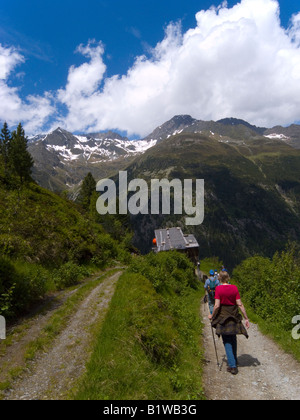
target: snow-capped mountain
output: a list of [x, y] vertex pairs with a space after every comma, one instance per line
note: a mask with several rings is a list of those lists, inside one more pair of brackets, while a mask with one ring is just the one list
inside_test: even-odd
[[28, 139], [28, 149], [32, 156], [35, 163], [33, 171], [33, 177], [40, 185], [51, 190], [59, 191], [71, 188], [81, 182], [88, 172], [91, 172], [97, 181], [100, 179], [109, 175], [113, 169], [117, 168], [126, 161], [130, 162], [136, 156], [143, 153], [156, 144], [156, 140], [143, 140], [131, 141], [127, 138], [121, 136], [117, 133], [112, 132], [77, 135], [75, 135], [58, 127], [55, 131], [47, 134], [40, 134]]
[[61, 163], [69, 163], [73, 161], [89, 162], [95, 164], [107, 161], [112, 161], [118, 159], [143, 153], [156, 144], [156, 140], [140, 140], [132, 141], [113, 132], [100, 133], [85, 135], [74, 135], [58, 127], [55, 131], [45, 135], [38, 135], [30, 139], [29, 144], [30, 151], [34, 156], [42, 149], [57, 156]]
[[88, 172], [91, 172], [97, 181], [104, 177], [108, 177], [127, 166], [135, 158], [172, 136], [183, 133], [190, 134], [200, 133], [220, 142], [237, 143], [253, 139], [260, 141], [281, 141], [295, 148], [300, 148], [300, 126], [295, 124], [285, 128], [280, 126], [269, 129], [254, 126], [240, 119], [228, 118], [216, 122], [197, 120], [188, 115], [177, 115], [157, 128], [144, 139], [133, 141], [114, 132], [96, 133], [76, 135], [60, 128], [48, 134], [39, 134], [29, 139], [28, 148], [35, 162], [33, 175], [39, 184], [49, 189], [60, 191], [74, 186], [81, 182]]

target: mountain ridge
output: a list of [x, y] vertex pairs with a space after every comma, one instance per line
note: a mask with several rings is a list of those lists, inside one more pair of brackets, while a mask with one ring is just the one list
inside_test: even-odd
[[[130, 179], [144, 179], [147, 183], [154, 179], [205, 179], [205, 219], [203, 225], [192, 227], [185, 226], [185, 215], [139, 215], [130, 217], [135, 236], [134, 246], [146, 253], [151, 249], [154, 229], [180, 225], [185, 232], [194, 234], [200, 246], [200, 258], [206, 255], [213, 256], [217, 255], [231, 268], [244, 259], [256, 254], [271, 257], [276, 251], [284, 248], [289, 240], [300, 242], [300, 126], [295, 124], [285, 128], [278, 126], [268, 129], [253, 126], [244, 120], [229, 118], [218, 122], [197, 120], [188, 115], [178, 115], [155, 129], [152, 133], [143, 140], [148, 150], [128, 150], [136, 142], [124, 139], [108, 139], [112, 134], [101, 134], [104, 138], [97, 140], [98, 135], [73, 135], [59, 128], [54, 132], [55, 140], [49, 134], [45, 141], [41, 140], [28, 146], [32, 153], [39, 151], [36, 162], [42, 182], [53, 189], [73, 191], [75, 197], [75, 190], [89, 171], [97, 181], [103, 178], [117, 179], [119, 170], [126, 170]], [[92, 145], [106, 147], [105, 152], [113, 154], [119, 152], [118, 158], [112, 159], [106, 156], [101, 160], [92, 149]], [[122, 149], [120, 141], [128, 148]]]
[[59, 127], [57, 129], [47, 134], [34, 136], [28, 143], [28, 149], [32, 156], [35, 163], [33, 171], [33, 177], [40, 185], [54, 191], [60, 191], [75, 187], [90, 171], [96, 179], [108, 175], [119, 162], [119, 160], [128, 161], [152, 147], [157, 143], [153, 141], [130, 141], [127, 137], [123, 137], [117, 133], [110, 131], [103, 133], [75, 135]]
[[146, 254], [151, 248], [154, 229], [179, 226], [187, 233], [193, 233], [200, 246], [200, 258], [217, 256], [223, 260], [228, 267], [232, 268], [244, 259], [257, 254], [271, 258], [277, 250], [283, 250], [289, 241], [300, 242], [300, 150], [293, 148], [279, 139], [264, 138], [264, 142], [260, 136], [240, 141], [222, 141], [216, 136], [200, 133], [187, 133], [183, 132], [165, 140], [146, 152], [126, 168], [131, 179], [140, 178], [149, 183], [153, 179], [205, 179], [205, 217], [202, 225], [189, 227], [185, 225], [185, 215], [145, 215], [132, 216], [131, 220], [135, 234], [134, 245]]
[[123, 168], [138, 156], [143, 154], [148, 150], [173, 136], [183, 133], [190, 134], [204, 134], [218, 141], [230, 144], [240, 144], [246, 141], [255, 139], [264, 142], [270, 140], [278, 140], [294, 148], [300, 148], [300, 126], [295, 124], [285, 128], [280, 126], [269, 129], [262, 128], [254, 126], [243, 120], [234, 118], [227, 118], [217, 121], [206, 121], [198, 120], [188, 115], [177, 115], [160, 126], [142, 140], [130, 140], [118, 133], [110, 130], [105, 132], [84, 134], [73, 134], [59, 127], [55, 130], [47, 134], [39, 134], [29, 139], [28, 148], [35, 161], [35, 165], [33, 173], [34, 179], [42, 186], [51, 190], [58, 191], [72, 188], [81, 182], [90, 171], [96, 179], [109, 176], [117, 169]]
[[167, 138], [171, 135], [175, 135], [185, 131], [190, 132], [193, 125], [197, 129], [207, 130], [212, 126], [218, 127], [220, 132], [222, 126], [230, 126], [232, 127], [243, 126], [254, 132], [258, 135], [265, 135], [278, 134], [278, 139], [280, 134], [284, 135], [287, 137], [300, 138], [300, 125], [294, 123], [286, 127], [279, 125], [269, 128], [256, 126], [251, 124], [244, 120], [231, 117], [225, 118], [215, 121], [211, 120], [211, 121], [198, 120], [187, 114], [180, 115], [176, 115], [172, 118], [154, 129], [153, 132], [145, 137], [138, 140], [132, 140], [112, 130], [108, 130], [103, 132], [74, 134], [65, 130], [60, 127], [49, 133], [45, 134], [37, 134], [29, 138], [29, 144], [42, 140], [56, 132], [61, 131], [65, 133], [71, 134], [76, 137], [84, 137], [88, 139], [107, 140], [114, 140], [129, 141], [133, 142], [138, 141], [145, 141], [154, 140], [161, 141]]
[[[241, 139], [245, 136], [250, 137], [270, 135], [278, 136], [279, 139], [289, 140], [289, 135], [292, 136], [295, 141], [291, 146], [300, 148], [300, 125], [293, 124], [286, 128], [279, 125], [272, 128], [258, 127], [247, 122], [247, 121], [240, 119], [231, 117], [222, 119], [217, 121], [210, 121], [198, 120], [188, 115], [176, 115], [170, 120], [158, 127], [150, 134], [144, 138], [148, 140], [153, 139], [157, 140], [158, 143], [173, 135], [179, 134], [183, 132], [192, 132], [196, 133], [207, 132], [215, 133], [224, 136], [233, 137], [237, 139]], [[283, 134], [287, 132], [286, 139], [280, 138], [280, 134]]]

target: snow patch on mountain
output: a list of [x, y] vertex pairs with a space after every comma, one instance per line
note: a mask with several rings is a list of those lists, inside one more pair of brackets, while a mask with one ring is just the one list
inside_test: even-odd
[[28, 140], [31, 148], [38, 144], [49, 152], [54, 153], [58, 156], [63, 164], [65, 164], [80, 160], [88, 162], [92, 164], [100, 163], [104, 161], [112, 161], [117, 159], [144, 153], [150, 148], [156, 145], [157, 140], [131, 140], [122, 137], [116, 133], [111, 132], [107, 133], [100, 133], [92, 135], [74, 135], [60, 128], [50, 133], [36, 136]]
[[291, 139], [287, 136], [286, 136], [283, 134], [271, 133], [273, 134], [264, 135], [264, 137], [266, 137], [270, 139], [276, 139], [286, 141], [284, 140], [288, 140]]

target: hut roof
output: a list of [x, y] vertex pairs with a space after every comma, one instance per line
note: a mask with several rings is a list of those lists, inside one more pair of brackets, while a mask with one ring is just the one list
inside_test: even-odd
[[168, 251], [173, 249], [178, 250], [185, 250], [193, 248], [198, 248], [199, 244], [193, 235], [189, 234], [185, 235], [180, 228], [174, 227], [176, 228], [163, 229], [155, 230], [156, 246], [158, 252], [163, 251]]

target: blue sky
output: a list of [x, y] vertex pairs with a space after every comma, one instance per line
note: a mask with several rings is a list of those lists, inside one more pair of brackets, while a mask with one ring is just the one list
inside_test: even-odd
[[[7, 120], [10, 125], [16, 124], [21, 117], [29, 134], [50, 129], [58, 124], [73, 132], [112, 129], [124, 130], [128, 135], [141, 137], [177, 113], [186, 113], [200, 119], [213, 119], [229, 116], [242, 117], [252, 123], [269, 126], [276, 122], [287, 125], [300, 119], [296, 109], [299, 104], [295, 98], [300, 87], [299, 73], [300, 9], [299, 0], [249, 0], [220, 2], [193, 0], [85, 0], [0, 0], [0, 101], [0, 122]], [[257, 77], [263, 85], [273, 83], [272, 90], [260, 96], [261, 88], [257, 83]], [[252, 89], [246, 93], [247, 85], [253, 84], [257, 90], [257, 103]], [[284, 101], [284, 111], [274, 105], [277, 101]], [[265, 67], [274, 61], [274, 68], [265, 74]], [[275, 21], [280, 4], [280, 21]], [[283, 72], [281, 60], [287, 65]], [[234, 45], [237, 50], [233, 52], [229, 45]], [[289, 78], [285, 84], [283, 77]], [[287, 91], [281, 94], [285, 86]]]

